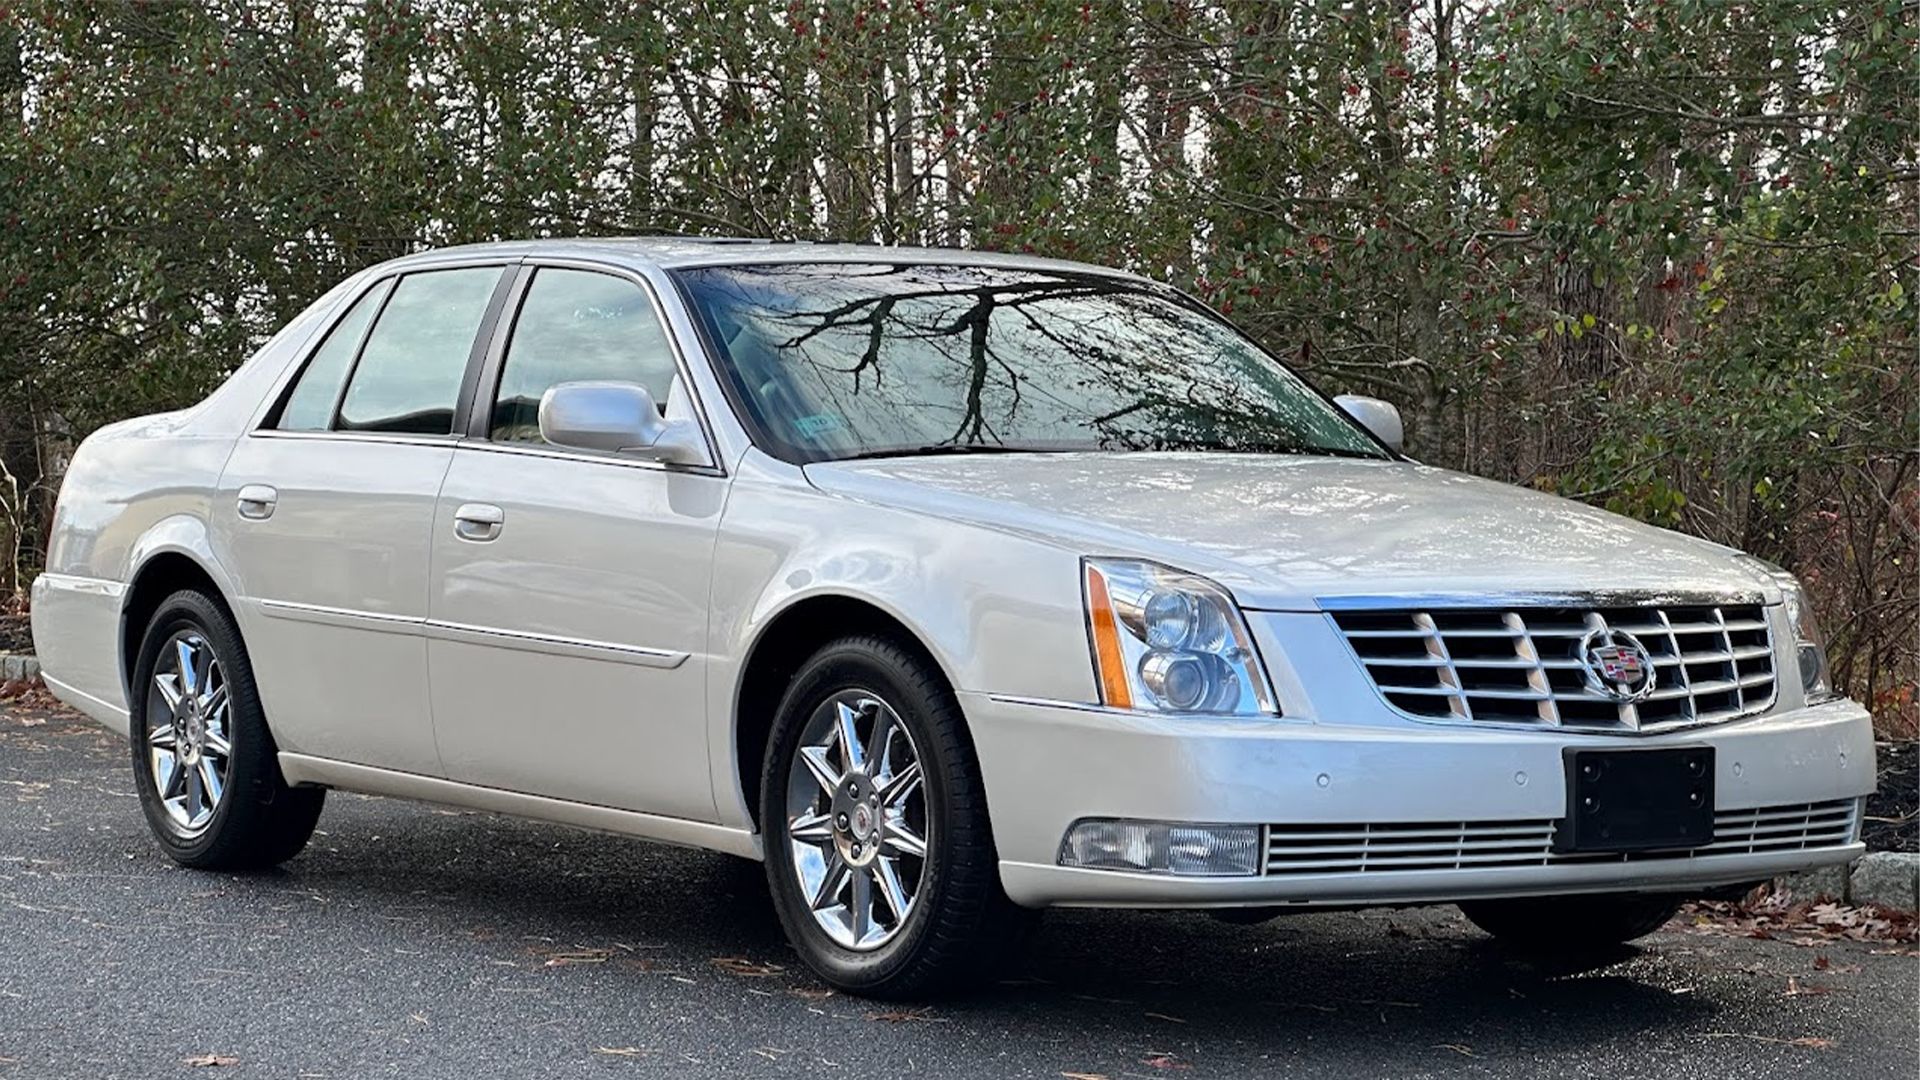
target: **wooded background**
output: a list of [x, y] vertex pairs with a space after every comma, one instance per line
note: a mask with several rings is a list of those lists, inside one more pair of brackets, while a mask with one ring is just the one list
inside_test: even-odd
[[1875, 707], [1885, 732], [1913, 735], [1920, 640], [1917, 269], [1920, 235], [1920, 2], [1825, 0], [1396, 0], [690, 0], [630, 3], [268, 0], [204, 4], [0, 2], [0, 598], [23, 585], [37, 563], [64, 449], [103, 421], [195, 402], [267, 334], [351, 270], [424, 246], [531, 235], [689, 233], [943, 244], [1037, 252], [1129, 267], [1191, 289], [1329, 389], [1384, 395], [1406, 411], [1415, 457], [1564, 494], [1755, 552], [1803, 575], [1826, 625], [1840, 682]]

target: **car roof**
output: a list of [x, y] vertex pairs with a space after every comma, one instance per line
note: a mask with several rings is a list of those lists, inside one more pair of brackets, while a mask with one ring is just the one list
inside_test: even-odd
[[593, 237], [496, 242], [434, 249], [398, 258], [384, 265], [395, 268], [441, 262], [451, 258], [496, 257], [570, 257], [615, 263], [637, 269], [773, 263], [871, 263], [875, 262], [982, 266], [1124, 277], [1145, 282], [1138, 275], [1100, 265], [1026, 255], [950, 248], [932, 248], [862, 244], [822, 244], [751, 239], [651, 236], [647, 237]]

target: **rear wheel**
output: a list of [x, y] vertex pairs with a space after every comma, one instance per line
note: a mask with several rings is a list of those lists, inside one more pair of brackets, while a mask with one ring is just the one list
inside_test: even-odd
[[1596, 894], [1461, 902], [1458, 906], [1471, 922], [1500, 941], [1528, 950], [1547, 954], [1577, 954], [1613, 947], [1653, 933], [1676, 915], [1685, 898], [1669, 895], [1625, 894]]
[[155, 611], [144, 636], [134, 675], [129, 731], [136, 786], [150, 828], [166, 854], [181, 864], [202, 869], [251, 869], [274, 866], [296, 854], [311, 837], [324, 799], [324, 790], [288, 788], [277, 766], [277, 751], [264, 719], [246, 651], [229, 613], [216, 600], [197, 590], [184, 590], [167, 597]]
[[957, 703], [936, 670], [923, 657], [885, 638], [855, 637], [826, 646], [799, 671], [780, 707], [763, 774], [761, 809], [769, 884], [787, 936], [810, 967], [837, 989], [874, 996], [907, 996], [936, 992], [990, 973], [1003, 952], [1030, 920], [1002, 894], [979, 773]]

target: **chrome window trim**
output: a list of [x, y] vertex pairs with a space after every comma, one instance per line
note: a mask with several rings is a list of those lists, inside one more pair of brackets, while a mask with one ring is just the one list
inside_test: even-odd
[[364, 442], [442, 447], [449, 448], [463, 440], [461, 436], [364, 432], [314, 431], [281, 431], [273, 429], [261, 429], [247, 433], [250, 438], [329, 441], [334, 442]]
[[527, 456], [687, 475], [721, 478], [728, 474], [718, 464], [696, 465], [672, 464], [658, 461], [547, 445], [505, 443], [465, 436], [455, 441], [458, 448], [465, 451]]
[[[365, 295], [386, 283], [415, 272], [493, 267], [508, 270], [520, 264], [521, 256], [492, 255], [485, 257], [466, 256], [389, 265], [379, 268], [358, 287], [343, 297], [321, 327], [302, 345], [294, 361], [286, 365], [275, 381], [270, 392], [264, 395], [248, 422], [247, 435], [269, 432], [286, 435], [303, 434], [334, 436], [371, 434], [362, 432], [280, 432], [262, 427], [281, 404], [291, 388], [339, 323]], [[383, 300], [359, 345], [362, 350], [391, 296]], [[357, 351], [339, 391], [343, 396], [358, 362]], [[484, 322], [480, 330], [487, 330], [490, 325]], [[336, 398], [335, 411], [337, 417], [339, 402]]]

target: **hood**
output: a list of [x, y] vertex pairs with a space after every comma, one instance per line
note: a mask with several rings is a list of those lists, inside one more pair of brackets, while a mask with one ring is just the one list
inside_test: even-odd
[[1069, 453], [900, 458], [808, 465], [806, 477], [822, 491], [1010, 532], [1095, 555], [1136, 556], [1210, 576], [1253, 610], [1315, 610], [1320, 601], [1369, 596], [1629, 593], [1637, 595], [1741, 594], [1777, 600], [1777, 589], [1737, 563], [1733, 549], [1661, 529], [1555, 496], [1416, 463], [1316, 457], [1189, 453]]

